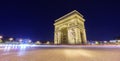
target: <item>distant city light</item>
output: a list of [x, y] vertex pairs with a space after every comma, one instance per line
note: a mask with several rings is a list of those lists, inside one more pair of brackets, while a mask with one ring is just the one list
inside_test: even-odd
[[10, 41], [14, 40], [12, 39], [14, 38], [9, 38]]
[[104, 43], [107, 43], [107, 41], [104, 41]]
[[42, 43], [40, 41], [36, 41], [36, 42], [34, 43], [38, 45]]
[[2, 37], [4, 36], [0, 36], [0, 39], [4, 38]]
[[48, 42], [47, 40], [46, 44], [50, 44], [49, 40]]
[[33, 42], [31, 41], [33, 40], [28, 40], [29, 43]]
[[24, 40], [20, 39], [19, 38], [19, 42], [22, 42]]

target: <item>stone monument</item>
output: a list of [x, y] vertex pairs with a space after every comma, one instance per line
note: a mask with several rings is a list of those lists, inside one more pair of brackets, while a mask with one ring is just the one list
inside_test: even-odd
[[75, 10], [67, 14], [56, 20], [55, 19], [54, 27], [55, 25], [54, 38], [54, 44], [86, 44], [87, 42], [86, 36], [86, 32], [84, 24], [85, 20], [83, 17], [84, 16], [77, 11]]

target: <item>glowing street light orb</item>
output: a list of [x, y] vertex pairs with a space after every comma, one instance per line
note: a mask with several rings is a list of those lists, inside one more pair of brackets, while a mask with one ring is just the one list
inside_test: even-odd
[[49, 40], [48, 42], [47, 40], [46, 44], [50, 44]]
[[24, 40], [20, 39], [19, 38], [19, 42], [22, 42]]
[[33, 42], [31, 41], [33, 40], [28, 40], [29, 43]]
[[14, 40], [12, 39], [14, 38], [9, 38], [10, 41]]
[[4, 36], [0, 36], [0, 39], [4, 38], [2, 37]]
[[36, 42], [34, 43], [38, 45], [42, 43], [40, 41], [36, 41]]

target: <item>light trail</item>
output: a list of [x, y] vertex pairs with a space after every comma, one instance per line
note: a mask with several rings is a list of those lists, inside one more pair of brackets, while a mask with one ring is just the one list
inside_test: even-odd
[[21, 44], [17, 45], [7, 44], [2, 44], [1, 43], [0, 48], [9, 49], [16, 49], [20, 48], [18, 49], [23, 49], [35, 47], [40, 48], [89, 48], [87, 47], [92, 48], [120, 48], [120, 45], [37, 45], [31, 44], [33, 45], [29, 44]]

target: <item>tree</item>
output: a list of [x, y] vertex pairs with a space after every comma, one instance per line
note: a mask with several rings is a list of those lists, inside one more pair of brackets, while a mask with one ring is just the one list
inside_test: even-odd
[[50, 44], [49, 40], [48, 42], [47, 40], [46, 44]]
[[118, 36], [114, 39], [119, 40], [120, 40], [120, 36]]
[[0, 41], [1, 44], [3, 42], [1, 38]]
[[36, 41], [36, 42], [34, 43], [38, 45], [42, 43], [40, 41]]

